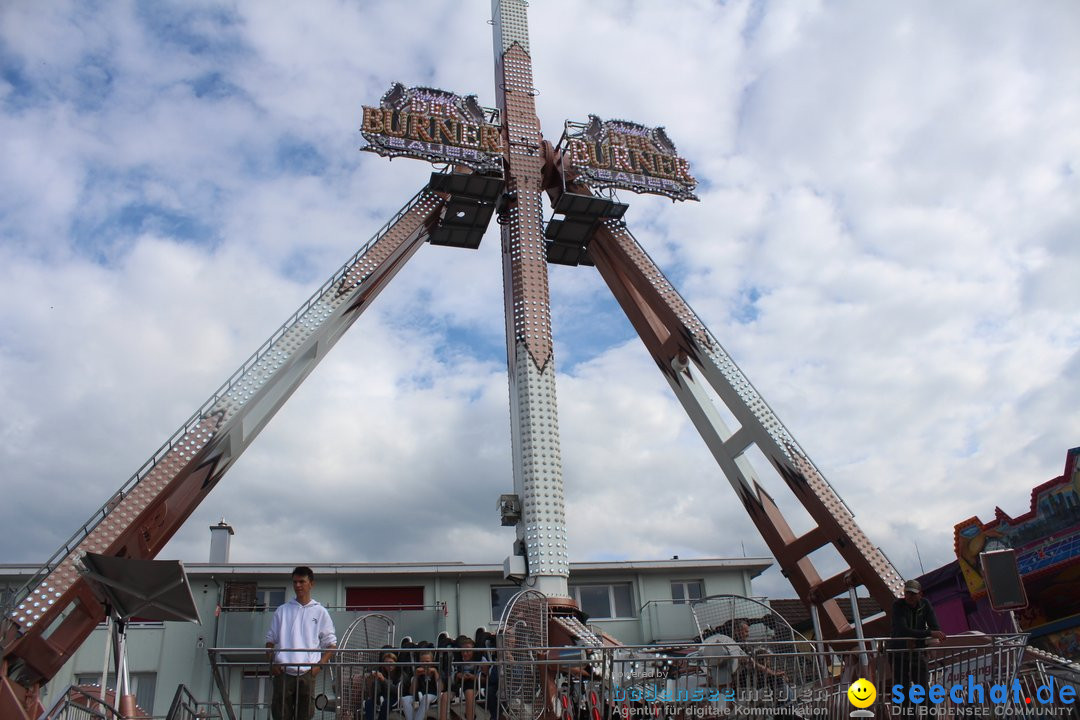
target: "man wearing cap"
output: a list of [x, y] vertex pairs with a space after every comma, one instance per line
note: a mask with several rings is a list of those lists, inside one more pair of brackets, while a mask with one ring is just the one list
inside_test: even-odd
[[933, 607], [922, 595], [921, 584], [916, 580], [908, 580], [904, 586], [904, 597], [895, 601], [892, 608], [892, 641], [888, 644], [892, 654], [893, 683], [904, 685], [906, 691], [913, 683], [927, 687], [929, 679], [928, 665], [921, 650], [931, 638], [936, 641], [942, 641], [946, 636], [940, 629]]

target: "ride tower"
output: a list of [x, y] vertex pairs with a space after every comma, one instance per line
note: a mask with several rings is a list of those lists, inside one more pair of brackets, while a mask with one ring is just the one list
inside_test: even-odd
[[569, 567], [550, 308], [543, 198], [545, 169], [550, 163], [551, 152], [546, 151], [536, 110], [525, 3], [521, 0], [492, 0], [492, 14], [494, 41], [496, 99], [502, 116], [506, 183], [500, 215], [515, 494], [520, 499], [521, 517], [516, 520], [517, 549], [507, 564], [524, 555], [527, 584], [547, 597], [569, 600], [567, 582]]
[[[497, 110], [480, 106], [475, 96], [394, 83], [375, 106], [364, 106], [361, 131], [368, 150], [387, 157], [410, 157], [445, 166], [317, 290], [73, 535], [14, 596], [0, 617], [0, 717], [28, 718], [40, 715], [37, 688], [52, 677], [106, 615], [86, 578], [82, 558], [88, 553], [135, 559], [153, 559], [286, 401], [409, 259], [425, 244], [476, 249], [493, 217], [500, 223], [515, 492], [500, 497], [501, 523], [516, 527], [506, 573], [532, 592], [513, 611], [541, 645], [602, 643], [580, 622], [568, 592], [569, 565], [547, 269], [548, 263], [595, 268], [610, 288], [799, 596], [811, 607], [824, 639], [851, 636], [864, 624], [845, 617], [835, 598], [862, 586], [886, 610], [900, 593], [900, 574], [855, 523], [854, 516], [727, 353], [643, 249], [622, 219], [627, 207], [607, 192], [617, 189], [694, 201], [695, 178], [663, 128], [590, 116], [586, 122], [566, 121], [557, 146], [544, 139], [536, 113], [525, 1], [492, 0]], [[812, 529], [797, 535], [759, 478], [758, 469], [771, 469], [813, 521]], [[843, 567], [824, 578], [811, 554], [831, 545]], [[883, 614], [864, 623], [868, 634], [887, 629]], [[754, 468], [749, 451], [756, 450], [770, 468]], [[555, 215], [544, 222], [545, 194]]]

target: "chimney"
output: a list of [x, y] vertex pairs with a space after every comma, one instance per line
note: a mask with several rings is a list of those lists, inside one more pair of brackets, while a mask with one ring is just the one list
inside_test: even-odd
[[209, 562], [215, 564], [227, 564], [229, 561], [229, 553], [230, 539], [234, 532], [233, 528], [225, 522], [224, 517], [218, 524], [210, 527], [211, 535]]

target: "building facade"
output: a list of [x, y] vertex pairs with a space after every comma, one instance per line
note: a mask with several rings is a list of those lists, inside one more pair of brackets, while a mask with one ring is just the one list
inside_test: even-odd
[[[219, 700], [209, 656], [229, 658], [229, 649], [261, 648], [274, 608], [291, 597], [291, 564], [217, 562], [188, 564], [185, 568], [202, 624], [131, 622], [128, 632], [128, 668], [139, 706], [155, 715], [165, 715], [178, 685], [184, 685], [198, 700]], [[340, 637], [352, 621], [370, 612], [381, 612], [394, 619], [396, 643], [407, 636], [415, 641], [436, 639], [440, 633], [473, 635], [478, 627], [494, 631], [506, 602], [520, 588], [503, 579], [502, 565], [446, 563], [311, 564], [317, 578], [312, 596], [329, 609]], [[687, 601], [715, 594], [753, 595], [751, 581], [773, 563], [769, 558], [713, 559], [571, 563], [570, 591], [592, 624], [628, 645], [689, 639], [698, 633]], [[47, 708], [70, 684], [100, 682], [106, 649], [106, 631], [101, 625], [48, 685], [45, 698]], [[257, 702], [267, 690], [263, 677], [236, 672], [229, 682], [231, 698]], [[13, 592], [37, 570], [37, 566], [0, 565], [0, 592]]]

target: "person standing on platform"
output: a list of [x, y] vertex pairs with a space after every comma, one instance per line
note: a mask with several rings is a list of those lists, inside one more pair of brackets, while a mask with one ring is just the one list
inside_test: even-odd
[[292, 581], [295, 598], [277, 608], [266, 636], [266, 647], [269, 651], [273, 689], [271, 713], [274, 720], [311, 720], [314, 714], [314, 696], [315, 680], [332, 656], [337, 644], [334, 626], [326, 608], [310, 597], [315, 580], [312, 568], [300, 565], [292, 571]]
[[904, 586], [904, 597], [895, 601], [892, 608], [892, 639], [889, 645], [892, 656], [893, 684], [903, 684], [906, 695], [912, 684], [919, 684], [925, 688], [929, 681], [929, 669], [923, 648], [931, 641], [941, 642], [946, 636], [941, 630], [933, 608], [929, 601], [922, 596], [921, 584], [916, 580], [908, 580]]

